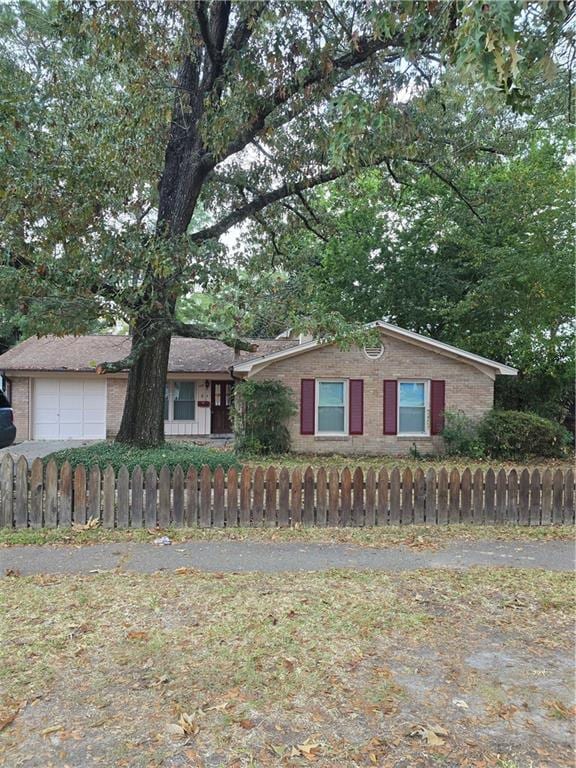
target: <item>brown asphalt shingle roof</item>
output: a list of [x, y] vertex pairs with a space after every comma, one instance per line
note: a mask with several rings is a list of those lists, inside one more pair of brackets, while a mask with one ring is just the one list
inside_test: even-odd
[[[30, 337], [0, 356], [0, 370], [8, 372], [18, 370], [43, 371], [94, 371], [97, 363], [117, 361], [128, 355], [130, 350], [130, 337], [118, 335], [57, 336]], [[293, 339], [256, 339], [250, 340], [259, 347], [255, 352], [240, 351], [236, 357], [235, 352], [220, 341], [172, 337], [169, 364], [169, 373], [228, 373], [230, 367], [235, 363], [294, 346], [298, 342]]]

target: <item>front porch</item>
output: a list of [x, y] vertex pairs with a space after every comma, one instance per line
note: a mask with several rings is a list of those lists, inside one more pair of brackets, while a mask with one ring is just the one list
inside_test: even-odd
[[233, 440], [233, 431], [230, 411], [234, 381], [224, 375], [207, 377], [193, 376], [189, 374], [170, 375], [167, 384], [164, 403], [165, 435], [167, 439], [191, 439], [199, 445], [225, 445]]

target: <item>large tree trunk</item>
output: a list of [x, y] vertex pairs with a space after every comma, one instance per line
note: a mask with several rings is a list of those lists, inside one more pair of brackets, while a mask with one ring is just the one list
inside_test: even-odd
[[[120, 429], [116, 438], [117, 442], [132, 444], [145, 447], [153, 447], [161, 445], [164, 441], [164, 396], [171, 339], [170, 333], [157, 336], [150, 345], [144, 347], [142, 352], [129, 370], [126, 397]], [[141, 327], [134, 330], [132, 338], [133, 345], [146, 340], [151, 328], [142, 322]]]

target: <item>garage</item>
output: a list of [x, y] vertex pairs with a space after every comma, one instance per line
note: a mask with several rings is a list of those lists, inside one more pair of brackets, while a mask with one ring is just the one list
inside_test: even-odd
[[39, 440], [56, 439], [106, 439], [106, 382], [89, 379], [59, 379], [39, 378], [33, 380], [32, 437]]

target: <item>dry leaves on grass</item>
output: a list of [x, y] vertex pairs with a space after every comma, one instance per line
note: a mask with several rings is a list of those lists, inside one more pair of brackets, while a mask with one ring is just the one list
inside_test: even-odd
[[92, 530], [97, 528], [101, 525], [99, 518], [93, 517], [95, 516], [90, 516], [85, 524], [73, 523], [72, 528], [75, 531], [81, 531]]

